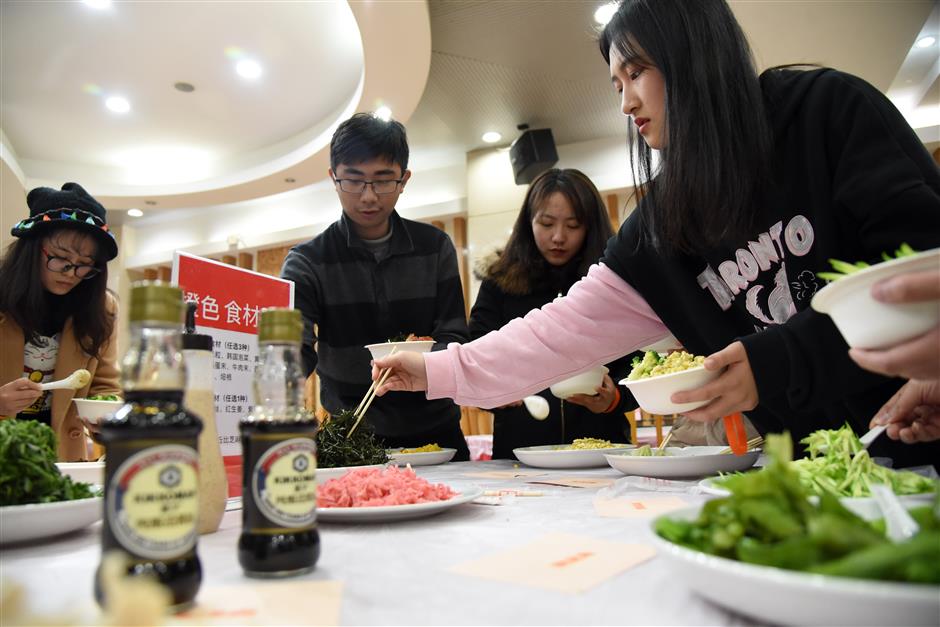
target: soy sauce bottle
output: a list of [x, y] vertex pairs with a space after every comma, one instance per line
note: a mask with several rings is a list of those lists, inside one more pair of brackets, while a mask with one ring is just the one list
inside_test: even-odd
[[305, 379], [301, 365], [300, 352], [303, 326], [299, 310], [270, 308], [261, 311], [258, 330], [260, 360], [254, 375], [255, 408], [240, 424], [243, 459], [243, 524], [238, 546], [238, 558], [246, 576], [271, 578], [298, 575], [312, 570], [319, 556], [320, 542], [316, 519], [316, 419], [304, 408], [303, 395]]
[[[197, 554], [198, 488], [197, 438], [202, 426], [201, 420], [182, 406], [186, 375], [181, 347], [182, 295], [179, 288], [156, 282], [143, 282], [132, 286], [130, 301], [130, 344], [122, 364], [122, 382], [126, 404], [103, 423], [100, 436], [106, 447], [102, 555], [114, 550], [124, 552], [128, 560], [127, 574], [134, 576], [152, 576], [171, 592], [174, 612], [191, 606], [201, 583], [201, 565]], [[99, 603], [105, 604], [100, 565], [95, 580], [95, 596]]]

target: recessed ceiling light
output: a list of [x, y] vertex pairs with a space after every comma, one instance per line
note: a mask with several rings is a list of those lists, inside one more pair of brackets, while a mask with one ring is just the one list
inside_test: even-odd
[[145, 200], [145, 204], [146, 204], [149, 206], [154, 206], [158, 203], [156, 201], [152, 200]]
[[488, 131], [483, 134], [481, 138], [484, 142], [489, 143], [495, 143], [501, 140], [502, 136], [499, 132], [493, 131]]
[[936, 38], [931, 36], [927, 36], [918, 40], [915, 44], [916, 47], [921, 48], [926, 48], [932, 46], [936, 42]]
[[261, 66], [257, 61], [250, 59], [242, 59], [236, 65], [236, 70], [239, 75], [245, 79], [254, 80], [260, 77], [263, 71]]
[[182, 81], [174, 83], [174, 88], [179, 91], [185, 93], [190, 93], [194, 91], [195, 87], [190, 83]]
[[389, 121], [392, 117], [392, 113], [389, 107], [385, 106], [381, 106], [375, 110], [373, 114], [375, 117], [385, 121]]
[[126, 113], [130, 110], [130, 103], [126, 98], [119, 96], [111, 96], [105, 100], [105, 106], [112, 112], [121, 114]]
[[597, 23], [601, 25], [606, 25], [616, 12], [619, 5], [615, 2], [610, 2], [597, 8], [594, 13], [594, 18]]
[[127, 211], [127, 215], [133, 217], [141, 217], [144, 215], [143, 211], [137, 208], [132, 208]]
[[85, 5], [91, 8], [96, 9], [105, 9], [110, 8], [111, 4], [111, 0], [82, 0]]
[[288, 177], [284, 179], [285, 182], [291, 184], [296, 182], [296, 179], [292, 177]]

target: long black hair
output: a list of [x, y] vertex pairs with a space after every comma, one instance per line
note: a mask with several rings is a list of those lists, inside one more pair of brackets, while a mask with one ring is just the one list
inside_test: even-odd
[[638, 217], [646, 237], [659, 252], [699, 253], [729, 238], [744, 236], [754, 228], [754, 214], [771, 179], [772, 135], [750, 47], [725, 0], [624, 0], [598, 39], [601, 53], [609, 66], [611, 46], [626, 61], [643, 66], [656, 66], [665, 80], [666, 138], [658, 168], [653, 171], [650, 147], [638, 138], [636, 128], [627, 131], [634, 181], [648, 199]]
[[551, 267], [537, 247], [532, 228], [532, 221], [544, 206], [550, 196], [557, 192], [565, 196], [579, 221], [585, 228], [585, 237], [580, 250], [569, 263], [572, 281], [585, 275], [590, 266], [600, 258], [607, 242], [614, 234], [601, 196], [593, 182], [578, 169], [550, 169], [537, 176], [529, 187], [507, 244], [498, 257], [487, 269], [487, 276], [497, 282], [506, 291], [517, 294], [523, 294], [534, 288], [545, 287]]
[[84, 352], [98, 358], [101, 347], [110, 338], [115, 322], [113, 313], [107, 310], [107, 263], [103, 260], [100, 248], [96, 248], [95, 265], [100, 271], [97, 275], [81, 281], [58, 303], [68, 311], [48, 311], [50, 299], [41, 281], [41, 268], [46, 259], [41, 249], [44, 238], [56, 238], [65, 233], [73, 233], [80, 237], [84, 234], [80, 231], [63, 226], [37, 236], [19, 238], [11, 244], [0, 262], [0, 276], [4, 277], [0, 285], [0, 313], [10, 317], [21, 328], [26, 342], [34, 341], [50, 317], [57, 317], [62, 320], [71, 316], [75, 336]]

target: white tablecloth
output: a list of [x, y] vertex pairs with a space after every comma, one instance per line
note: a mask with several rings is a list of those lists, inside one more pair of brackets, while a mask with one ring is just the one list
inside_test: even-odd
[[[341, 624], [662, 624], [675, 625], [748, 624], [744, 620], [698, 597], [673, 576], [663, 559], [654, 558], [581, 594], [562, 594], [519, 585], [493, 582], [447, 572], [456, 564], [531, 542], [546, 533], [563, 532], [628, 543], [648, 544], [651, 534], [648, 520], [599, 517], [591, 504], [596, 490], [525, 484], [530, 478], [503, 480], [464, 477], [464, 473], [513, 469], [513, 462], [502, 460], [416, 468], [417, 473], [433, 482], [444, 482], [458, 489], [476, 484], [485, 489], [513, 488], [545, 491], [542, 497], [518, 497], [501, 506], [468, 504], [429, 518], [383, 524], [320, 524], [322, 554], [315, 571], [296, 580], [338, 580], [344, 584], [340, 618]], [[24, 585], [30, 605], [44, 614], [91, 603], [94, 572], [100, 555], [100, 522], [82, 531], [33, 546], [4, 547], [0, 555], [0, 578]], [[203, 587], [249, 583], [240, 570], [235, 549], [240, 527], [241, 511], [226, 512], [220, 531], [200, 538], [199, 551], [204, 571]], [[548, 470], [549, 476], [623, 477], [613, 469]], [[691, 505], [702, 501], [701, 495], [681, 495]]]

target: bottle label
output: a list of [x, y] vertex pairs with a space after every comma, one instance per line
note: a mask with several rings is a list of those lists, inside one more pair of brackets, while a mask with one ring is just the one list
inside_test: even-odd
[[316, 461], [314, 440], [310, 438], [292, 438], [271, 446], [258, 460], [253, 469], [251, 490], [254, 502], [264, 517], [276, 525], [291, 528], [309, 527], [314, 524], [316, 517], [316, 483], [315, 479]]
[[198, 503], [198, 456], [194, 447], [177, 444], [168, 444], [145, 449], [125, 459], [109, 482], [107, 515], [110, 528], [118, 542], [131, 554], [145, 558], [165, 560], [174, 558], [191, 551], [197, 541]]

